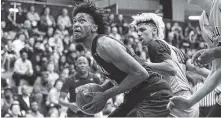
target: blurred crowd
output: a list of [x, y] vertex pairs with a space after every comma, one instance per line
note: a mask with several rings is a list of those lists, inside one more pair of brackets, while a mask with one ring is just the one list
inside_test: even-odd
[[[72, 21], [67, 9], [65, 7], [59, 16], [53, 16], [49, 13], [51, 12], [49, 7], [45, 7], [42, 14], [36, 12], [34, 6], [30, 6], [28, 11], [24, 13], [22, 6], [19, 6], [15, 16], [13, 11], [8, 13], [6, 19], [1, 21], [1, 62], [2, 84], [1, 92], [2, 96], [1, 101], [1, 117], [64, 117], [67, 109], [58, 106], [59, 92], [66, 78], [70, 77], [76, 73], [76, 67], [75, 62], [77, 57], [83, 55], [88, 58], [90, 68], [89, 71], [97, 75], [100, 79], [101, 83], [105, 81], [106, 77], [102, 75], [100, 69], [97, 65], [88, 51], [80, 44], [75, 41], [73, 37]], [[179, 23], [166, 22], [165, 33], [165, 40], [169, 43], [177, 47], [190, 56], [198, 50], [207, 47], [202, 38], [199, 27], [193, 27], [190, 22], [184, 28], [178, 25]], [[143, 49], [141, 44], [138, 39], [136, 28], [132, 26], [125, 20], [123, 15], [110, 14], [108, 18], [109, 25], [108, 28], [108, 35], [120, 41], [130, 48], [130, 50], [134, 52], [141, 57], [148, 60], [147, 49]], [[109, 100], [103, 112], [104, 115], [107, 115], [115, 109], [123, 100], [123, 96], [119, 96], [110, 100]], [[54, 90], [58, 93], [56, 98], [54, 95]], [[3, 76], [7, 74], [12, 76]]]

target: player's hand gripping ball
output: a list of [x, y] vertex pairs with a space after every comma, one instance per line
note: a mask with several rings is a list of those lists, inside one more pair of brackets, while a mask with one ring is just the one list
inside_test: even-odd
[[76, 93], [77, 93], [76, 96], [76, 101], [77, 105], [80, 109], [83, 112], [89, 115], [93, 115], [99, 113], [101, 111], [102, 111], [106, 104], [107, 100], [105, 100], [101, 97], [104, 97], [101, 95], [104, 90], [102, 87], [97, 84], [93, 83], [88, 83], [90, 84], [86, 84], [77, 88]]

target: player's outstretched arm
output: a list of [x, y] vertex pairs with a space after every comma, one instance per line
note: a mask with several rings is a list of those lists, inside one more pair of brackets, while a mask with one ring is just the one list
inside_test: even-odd
[[[147, 71], [131, 56], [127, 53], [125, 47], [123, 46], [119, 43], [114, 40], [107, 37], [102, 37], [102, 39], [98, 40], [98, 46], [97, 51], [100, 56], [108, 62], [112, 63], [118, 68], [124, 72], [128, 74], [128, 76], [117, 86], [115, 86], [109, 89], [103, 93], [104, 97], [105, 97], [108, 99], [113, 97], [121, 93], [125, 92], [139, 84], [143, 81], [149, 77], [149, 75]], [[121, 79], [123, 78], [118, 78]]]

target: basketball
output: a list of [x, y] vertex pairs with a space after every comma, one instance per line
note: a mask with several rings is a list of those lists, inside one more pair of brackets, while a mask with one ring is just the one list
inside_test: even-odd
[[76, 96], [76, 103], [81, 110], [81, 111], [85, 113], [85, 114], [92, 115], [99, 113], [104, 108], [106, 104], [103, 104], [103, 105], [96, 108], [96, 110], [90, 111], [88, 111], [82, 108], [85, 105], [89, 103], [93, 100], [93, 97], [84, 95], [89, 92], [104, 92], [103, 88], [101, 88], [98, 84], [92, 83], [88, 83], [90, 84], [86, 84], [77, 88], [78, 90], [75, 92], [77, 93]]

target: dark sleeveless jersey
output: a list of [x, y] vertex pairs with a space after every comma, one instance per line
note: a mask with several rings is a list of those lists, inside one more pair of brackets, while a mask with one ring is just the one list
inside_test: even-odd
[[[157, 81], [162, 80], [161, 77], [156, 73], [152, 71], [152, 69], [145, 64], [145, 60], [142, 59], [135, 54], [129, 51], [130, 50], [119, 41], [106, 35], [97, 35], [94, 39], [92, 43], [92, 55], [98, 64], [100, 65], [103, 72], [103, 74], [104, 74], [111, 79], [116, 81], [118, 84], [122, 82], [126, 77], [128, 74], [124, 72], [119, 69], [112, 63], [107, 62], [101, 58], [98, 54], [96, 50], [97, 44], [97, 40], [101, 37], [105, 36], [117, 41], [118, 42], [123, 45], [126, 49], [127, 53], [129, 54], [138, 62], [146, 69], [150, 76], [148, 78], [147, 76], [148, 84], [153, 84], [155, 82], [159, 82]], [[151, 76], [158, 76], [156, 80], [156, 77], [154, 77], [154, 80], [150, 80]]]

